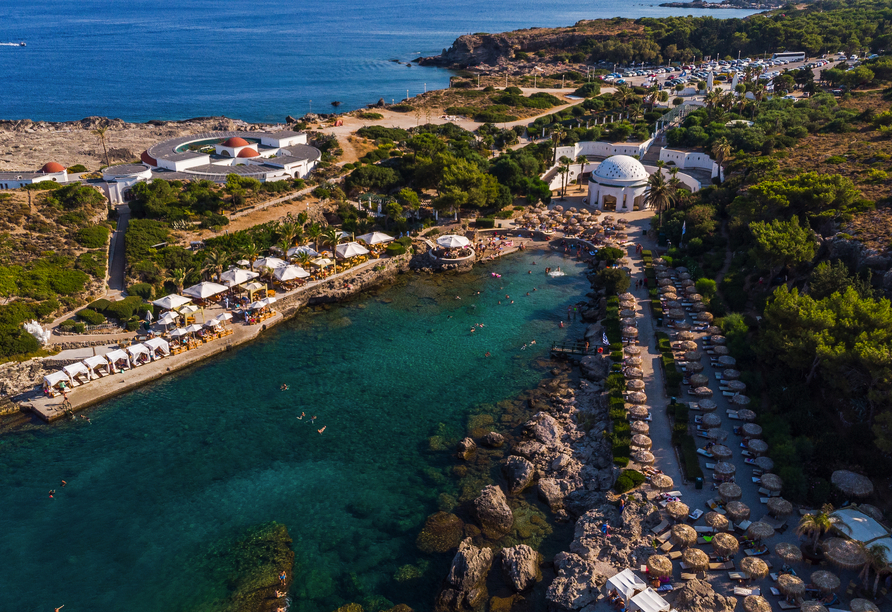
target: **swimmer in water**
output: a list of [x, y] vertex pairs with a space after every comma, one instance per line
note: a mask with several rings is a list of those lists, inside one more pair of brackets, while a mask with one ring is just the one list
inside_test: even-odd
[[457, 295], [455, 297], [456, 300], [461, 300], [461, 297]]
[[282, 384], [280, 388], [281, 391], [285, 391], [289, 389], [288, 385], [286, 384]]
[[564, 326], [563, 321], [560, 321], [560, 328], [564, 328]]
[[491, 353], [487, 351], [485, 354], [485, 357], [490, 357], [491, 355]]
[[531, 270], [530, 271], [529, 269], [528, 274], [531, 274]]
[[536, 344], [536, 340], [532, 340], [530, 343], [531, 345], [535, 345]]
[[321, 429], [317, 430], [319, 434], [322, 434], [325, 430], [327, 426], [323, 426]]
[[315, 423], [315, 421], [317, 418], [318, 417], [314, 415], [311, 419], [311, 423]]
[[300, 416], [296, 418], [299, 420], [302, 420], [304, 418], [305, 414], [305, 412], [302, 412]]
[[521, 350], [525, 350], [526, 349], [528, 345], [525, 343], [521, 348]]

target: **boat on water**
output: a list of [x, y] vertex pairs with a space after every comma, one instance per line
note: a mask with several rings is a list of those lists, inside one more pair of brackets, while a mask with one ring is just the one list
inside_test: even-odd
[[13, 42], [6, 42], [0, 43], [0, 46], [11, 46], [22, 47], [26, 47], [26, 43], [23, 41], [17, 43]]

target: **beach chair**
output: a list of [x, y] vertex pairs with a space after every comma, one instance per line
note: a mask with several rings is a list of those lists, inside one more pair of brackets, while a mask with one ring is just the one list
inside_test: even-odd
[[669, 525], [668, 521], [664, 519], [657, 525], [650, 530], [655, 534], [658, 534], [663, 532]]
[[714, 571], [733, 570], [734, 568], [734, 562], [730, 561], [719, 563], [710, 563], [709, 566], [710, 571]]
[[672, 560], [676, 560], [682, 557], [682, 552], [680, 551], [672, 551], [668, 553], [668, 557]]
[[688, 516], [689, 520], [694, 521], [695, 521], [700, 518], [703, 514], [703, 510], [698, 509], [694, 509]]
[[796, 610], [800, 609], [800, 605], [790, 603], [785, 600], [781, 600], [778, 604], [782, 610]]
[[730, 580], [738, 580], [742, 581], [748, 579], [748, 575], [742, 572], [728, 571], [728, 576]]
[[705, 465], [706, 469], [714, 470], [716, 465], [715, 463], [710, 463], [706, 462]]
[[694, 528], [697, 533], [700, 534], [706, 533], [707, 534], [711, 534], [713, 530], [712, 527], [706, 526], [695, 526]]
[[663, 552], [669, 552], [674, 546], [671, 541], [667, 541], [658, 548]]
[[681, 579], [686, 581], [693, 580], [697, 579], [697, 578], [696, 574], [688, 573], [681, 573]]

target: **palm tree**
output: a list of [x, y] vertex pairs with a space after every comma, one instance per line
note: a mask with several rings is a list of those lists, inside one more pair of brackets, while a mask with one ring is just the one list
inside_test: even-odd
[[764, 96], [766, 91], [764, 83], [759, 82], [754, 85], [753, 93], [755, 100], [752, 109], [752, 113], [751, 120], [754, 120], [754, 117], [756, 108], [762, 100]]
[[321, 236], [324, 244], [330, 245], [332, 249], [332, 259], [334, 263], [334, 272], [337, 273], [336, 251], [336, 247], [340, 241], [341, 235], [341, 231], [333, 226], [328, 226], [322, 231]]
[[569, 173], [570, 165], [572, 160], [566, 156], [562, 156], [559, 160], [560, 165], [559, 172], [562, 176], [562, 180], [561, 199], [564, 199], [565, 195], [567, 181]]
[[713, 155], [719, 167], [719, 183], [723, 182], [723, 162], [731, 156], [731, 146], [727, 138], [722, 137], [713, 143], [712, 150]]
[[109, 130], [108, 126], [104, 126], [96, 129], [92, 131], [92, 134], [97, 136], [99, 139], [104, 151], [106, 162], [106, 166], [110, 166], [110, 162], [106, 145], [106, 132]]
[[665, 177], [662, 170], [652, 174], [648, 179], [648, 189], [644, 201], [646, 205], [656, 209], [659, 214], [659, 226], [662, 226], [662, 218], [663, 210], [670, 207], [674, 200], [675, 196], [675, 192]]
[[826, 505], [816, 513], [804, 515], [800, 520], [796, 530], [797, 536], [813, 538], [811, 545], [812, 551], [816, 550], [820, 537], [834, 526], [835, 522], [830, 515], [833, 510], [832, 506]]
[[207, 252], [204, 259], [202, 270], [201, 269], [202, 274], [209, 273], [213, 275], [218, 283], [224, 268], [229, 262], [229, 256], [215, 249], [214, 249]]
[[312, 260], [312, 257], [306, 252], [300, 252], [296, 254], [296, 259], [301, 266], [304, 267], [308, 266]]
[[172, 282], [176, 289], [177, 293], [182, 293], [184, 288], [186, 277], [193, 272], [193, 268], [185, 269], [187, 268], [178, 268], [172, 270], [168, 276], [163, 280]]
[[582, 185], [582, 177], [584, 170], [585, 165], [588, 161], [587, 156], [583, 155], [579, 155], [575, 160], [581, 164], [580, 171], [577, 183], [581, 188]]
[[677, 195], [680, 188], [682, 184], [678, 177], [679, 169], [677, 166], [673, 166], [669, 171], [670, 177], [668, 181], [673, 193]]
[[251, 269], [253, 270], [253, 265], [260, 253], [258, 248], [255, 243], [251, 242], [242, 251], [243, 258], [248, 260], [250, 264]]
[[646, 98], [650, 104], [650, 110], [653, 111], [656, 102], [660, 92], [658, 84], [655, 81], [648, 89], [646, 94]]
[[881, 574], [888, 572], [892, 568], [887, 560], [887, 554], [890, 552], [887, 546], [879, 543], [870, 545], [860, 542], [858, 543], [865, 560], [859, 575], [863, 580], [863, 585], [866, 592], [868, 585], [871, 569], [876, 573], [873, 589], [873, 595], [876, 596], [879, 581]]
[[307, 237], [312, 240], [317, 251], [319, 249], [319, 240], [322, 233], [322, 229], [317, 223], [313, 223], [307, 228], [306, 233]]
[[282, 223], [279, 229], [279, 234], [281, 238], [288, 242], [289, 248], [293, 243], [294, 239], [298, 231], [298, 227], [296, 223], [290, 221]]
[[624, 109], [625, 111], [626, 103], [632, 98], [633, 94], [631, 90], [628, 86], [624, 85], [618, 85], [613, 95], [616, 100], [621, 102], [623, 111]]
[[295, 246], [301, 246], [303, 242], [305, 237], [305, 233], [302, 227], [298, 225], [295, 229], [295, 233], [292, 239]]
[[291, 240], [284, 239], [280, 240], [277, 246], [282, 252], [282, 257], [287, 260], [288, 254], [287, 256], [287, 251], [291, 248], [292, 244]]

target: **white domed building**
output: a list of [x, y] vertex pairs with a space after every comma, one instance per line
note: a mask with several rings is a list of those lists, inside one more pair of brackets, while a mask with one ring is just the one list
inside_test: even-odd
[[588, 204], [600, 210], [630, 211], [646, 209], [645, 196], [649, 174], [641, 162], [633, 157], [625, 155], [614, 155], [601, 162], [591, 174], [588, 185]]

